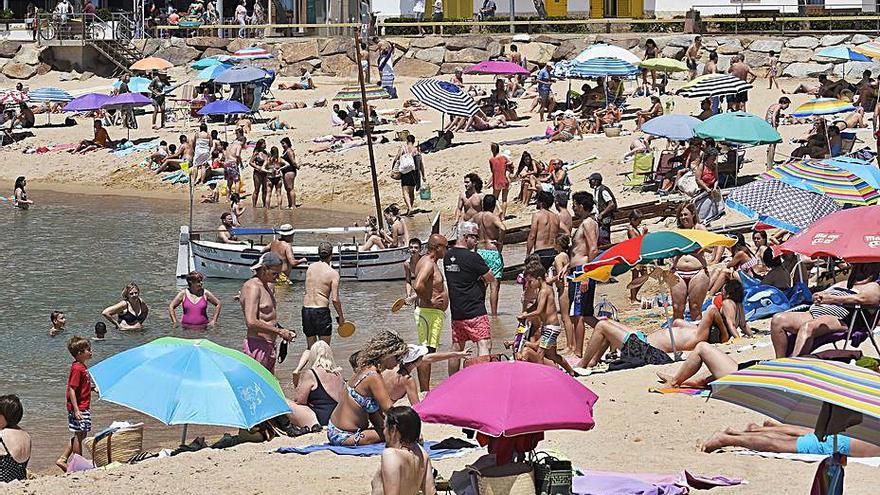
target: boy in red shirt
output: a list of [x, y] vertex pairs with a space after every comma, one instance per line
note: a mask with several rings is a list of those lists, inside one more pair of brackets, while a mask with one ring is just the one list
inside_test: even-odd
[[91, 346], [88, 340], [78, 336], [73, 336], [68, 340], [67, 347], [74, 359], [70, 369], [66, 390], [68, 417], [68, 428], [73, 434], [70, 443], [62, 457], [57, 460], [56, 464], [66, 472], [68, 457], [74, 453], [82, 456], [82, 443], [91, 428], [90, 404], [92, 385], [91, 379], [86, 366], [86, 361], [92, 358]]

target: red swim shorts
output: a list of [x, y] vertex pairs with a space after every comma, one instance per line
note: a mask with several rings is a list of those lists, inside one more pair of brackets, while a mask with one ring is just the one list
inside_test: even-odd
[[257, 361], [271, 373], [274, 373], [276, 361], [276, 355], [275, 344], [259, 337], [247, 337], [243, 343], [243, 352]]
[[483, 315], [467, 320], [452, 320], [452, 343], [464, 343], [469, 341], [476, 342], [490, 338], [490, 324], [488, 315]]

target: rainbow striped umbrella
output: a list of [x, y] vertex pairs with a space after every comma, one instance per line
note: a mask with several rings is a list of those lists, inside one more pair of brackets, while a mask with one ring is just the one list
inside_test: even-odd
[[[340, 101], [361, 101], [361, 91], [359, 86], [345, 86], [337, 93], [333, 100]], [[373, 100], [390, 98], [390, 94], [384, 89], [380, 87], [368, 85], [365, 89], [366, 98], [368, 101]]]
[[800, 160], [779, 165], [761, 175], [763, 178], [784, 179], [794, 179], [786, 182], [792, 185], [812, 191], [818, 191], [839, 203], [860, 206], [875, 204], [880, 198], [880, 192], [855, 173], [835, 165], [830, 161], [808, 160]]
[[[839, 362], [798, 357], [769, 360], [733, 373], [710, 383], [712, 390], [710, 397], [730, 402], [766, 415], [783, 423], [817, 429], [817, 434], [835, 434], [844, 432], [848, 435], [880, 446], [880, 374], [867, 369]], [[837, 429], [829, 425], [842, 418], [844, 424]], [[860, 421], [845, 421], [856, 416]]]
[[880, 38], [876, 39], [876, 40], [862, 44], [853, 48], [854, 51], [858, 52], [873, 58], [880, 58]]
[[854, 111], [856, 107], [850, 102], [833, 98], [817, 98], [799, 106], [791, 115], [792, 117], [800, 118], [818, 115], [831, 115], [844, 112]]
[[272, 53], [263, 48], [257, 47], [241, 48], [232, 54], [230, 58], [237, 61], [250, 60], [274, 58], [273, 57]]
[[618, 243], [602, 253], [591, 262], [584, 265], [571, 276], [575, 282], [590, 279], [606, 283], [611, 277], [625, 273], [638, 264], [647, 263], [689, 253], [705, 248], [717, 246], [732, 246], [736, 239], [702, 230], [692, 229], [677, 229], [654, 232]]

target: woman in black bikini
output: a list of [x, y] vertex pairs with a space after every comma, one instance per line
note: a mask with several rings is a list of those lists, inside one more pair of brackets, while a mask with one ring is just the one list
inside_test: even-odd
[[120, 330], [142, 330], [149, 311], [146, 303], [139, 297], [140, 291], [137, 285], [133, 281], [126, 286], [122, 292], [122, 301], [105, 309], [102, 314], [110, 323]]
[[254, 208], [256, 208], [258, 199], [262, 193], [262, 204], [263, 208], [267, 208], [267, 193], [268, 185], [266, 165], [268, 158], [265, 139], [260, 138], [256, 143], [254, 151], [248, 164], [253, 168], [254, 191], [252, 198]]
[[295, 153], [290, 140], [287, 136], [281, 140], [282, 150], [281, 158], [284, 162], [282, 169], [284, 187], [286, 191], [288, 206], [288, 210], [296, 207], [295, 181], [298, 169]]
[[22, 481], [27, 478], [27, 467], [31, 454], [31, 436], [19, 427], [19, 423], [23, 415], [23, 409], [19, 398], [14, 395], [2, 395], [0, 399], [0, 446], [3, 450], [0, 454], [0, 483], [6, 483], [18, 480]]

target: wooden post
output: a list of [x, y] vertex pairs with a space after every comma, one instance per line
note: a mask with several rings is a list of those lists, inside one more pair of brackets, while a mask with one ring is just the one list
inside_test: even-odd
[[[364, 120], [363, 124], [365, 136], [367, 143], [373, 191], [377, 217], [378, 225], [380, 229], [384, 228], [384, 220], [382, 212], [379, 194], [374, 152], [372, 140], [370, 118], [370, 112], [365, 91], [365, 83], [362, 65], [360, 38], [359, 30], [355, 30], [355, 37], [356, 65], [358, 73], [358, 81], [361, 93], [361, 99], [364, 115]], [[369, 64], [366, 69], [369, 71]]]

